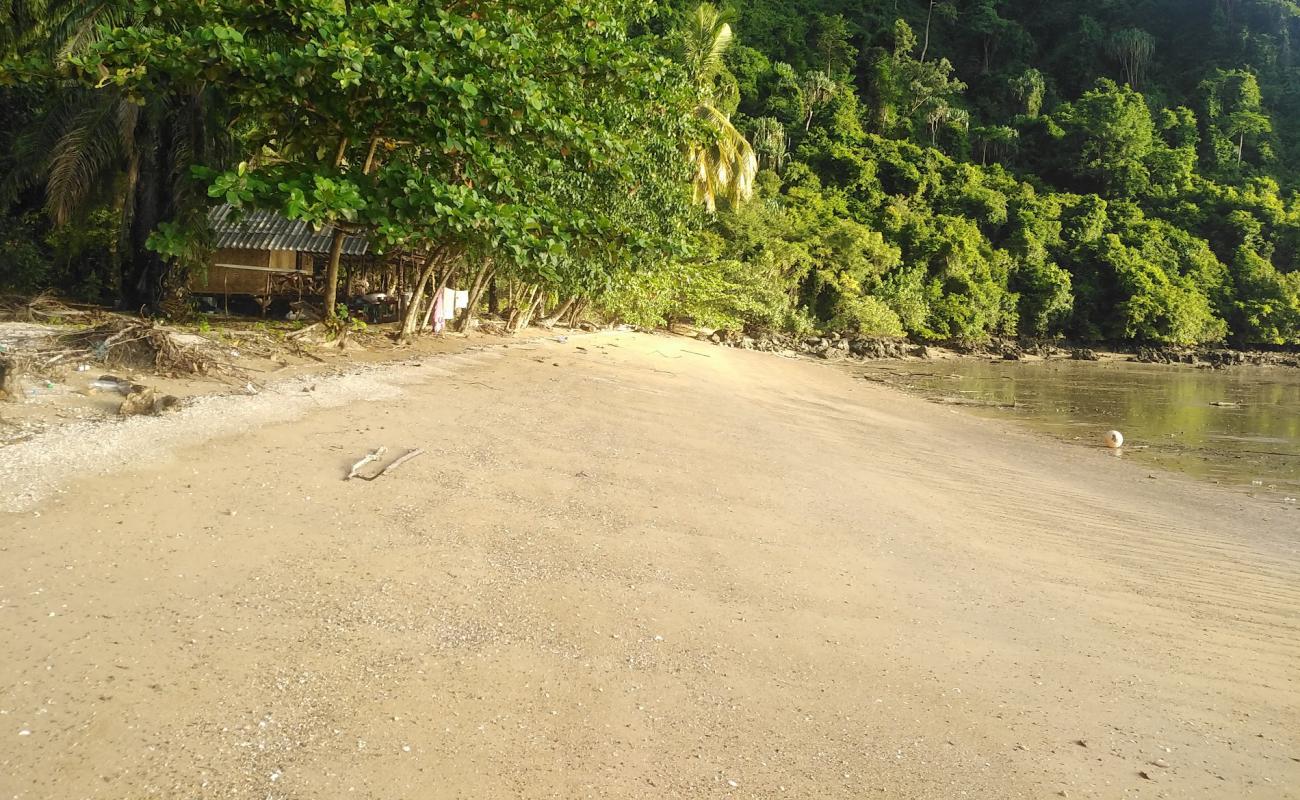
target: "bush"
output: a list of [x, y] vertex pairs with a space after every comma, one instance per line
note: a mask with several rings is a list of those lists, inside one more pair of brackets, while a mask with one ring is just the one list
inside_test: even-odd
[[0, 289], [21, 294], [33, 294], [49, 287], [51, 276], [50, 261], [40, 244], [34, 218], [30, 215], [19, 218], [0, 216]]
[[830, 327], [835, 331], [856, 333], [872, 336], [900, 337], [906, 335], [900, 318], [884, 301], [872, 296], [863, 296], [853, 297], [843, 296], [835, 306], [835, 314], [830, 322]]

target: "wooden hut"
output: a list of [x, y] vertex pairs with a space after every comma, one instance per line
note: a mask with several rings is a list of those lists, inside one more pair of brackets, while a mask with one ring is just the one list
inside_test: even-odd
[[[209, 213], [209, 220], [214, 236], [214, 249], [212, 263], [207, 270], [193, 274], [190, 280], [190, 290], [194, 295], [218, 297], [249, 296], [265, 300], [319, 294], [332, 239], [332, 231], [328, 228], [317, 230], [307, 223], [288, 219], [271, 211], [259, 210], [238, 211], [227, 204], [213, 208]], [[354, 262], [368, 260], [369, 243], [365, 238], [350, 236], [344, 239], [343, 257]]]

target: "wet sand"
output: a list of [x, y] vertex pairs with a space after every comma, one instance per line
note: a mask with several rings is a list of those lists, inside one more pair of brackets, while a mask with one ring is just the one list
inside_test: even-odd
[[[832, 367], [668, 338], [621, 333], [453, 355], [198, 405], [179, 416], [131, 422], [105, 441], [33, 440], [0, 451], [0, 461], [29, 458], [56, 476], [33, 482], [9, 462], [0, 500], [27, 510], [0, 517], [0, 796], [20, 798], [775, 797], [823, 798], [1296, 797], [1300, 779], [1300, 512], [1048, 439], [860, 381]], [[377, 446], [428, 451], [376, 482], [340, 480], [352, 462]]]

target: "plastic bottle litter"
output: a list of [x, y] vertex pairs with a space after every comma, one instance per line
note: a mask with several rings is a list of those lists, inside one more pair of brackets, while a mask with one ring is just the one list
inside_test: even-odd
[[125, 395], [130, 393], [132, 384], [129, 382], [111, 375], [103, 375], [90, 383], [90, 388], [103, 391], [114, 391]]

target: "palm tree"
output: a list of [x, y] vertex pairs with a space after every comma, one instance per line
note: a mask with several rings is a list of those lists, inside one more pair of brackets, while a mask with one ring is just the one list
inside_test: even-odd
[[800, 85], [800, 102], [805, 124], [805, 131], [810, 130], [811, 122], [817, 109], [829, 103], [834, 97], [838, 88], [836, 83], [825, 72], [819, 71], [810, 71], [803, 76]]
[[[57, 81], [35, 118], [14, 140], [6, 175], [0, 181], [0, 210], [28, 188], [43, 184], [46, 210], [54, 224], [65, 224], [95, 207], [111, 206], [121, 214], [119, 306], [130, 309], [157, 308], [164, 296], [172, 264], [146, 245], [161, 223], [175, 221], [200, 222], [209, 201], [190, 176], [190, 165], [219, 163], [230, 152], [232, 140], [212, 91], [151, 97], [140, 106], [112, 88], [90, 89], [73, 81]], [[57, 67], [94, 44], [101, 25], [128, 25], [120, 4], [109, 0], [0, 0], [0, 20], [5, 22], [0, 50], [39, 54]]]
[[789, 158], [785, 129], [780, 121], [772, 117], [762, 117], [755, 120], [752, 134], [753, 146], [759, 159], [760, 165], [779, 172]]
[[754, 179], [759, 167], [753, 147], [731, 122], [728, 112], [722, 110], [729, 91], [734, 94], [734, 81], [730, 81], [722, 57], [734, 38], [728, 16], [709, 3], [701, 3], [692, 13], [680, 33], [684, 62], [697, 99], [694, 113], [711, 133], [710, 141], [692, 143], [689, 157], [695, 173], [693, 181], [696, 202], [701, 202], [711, 211], [716, 210], [717, 199], [721, 197], [736, 205], [752, 197]]

